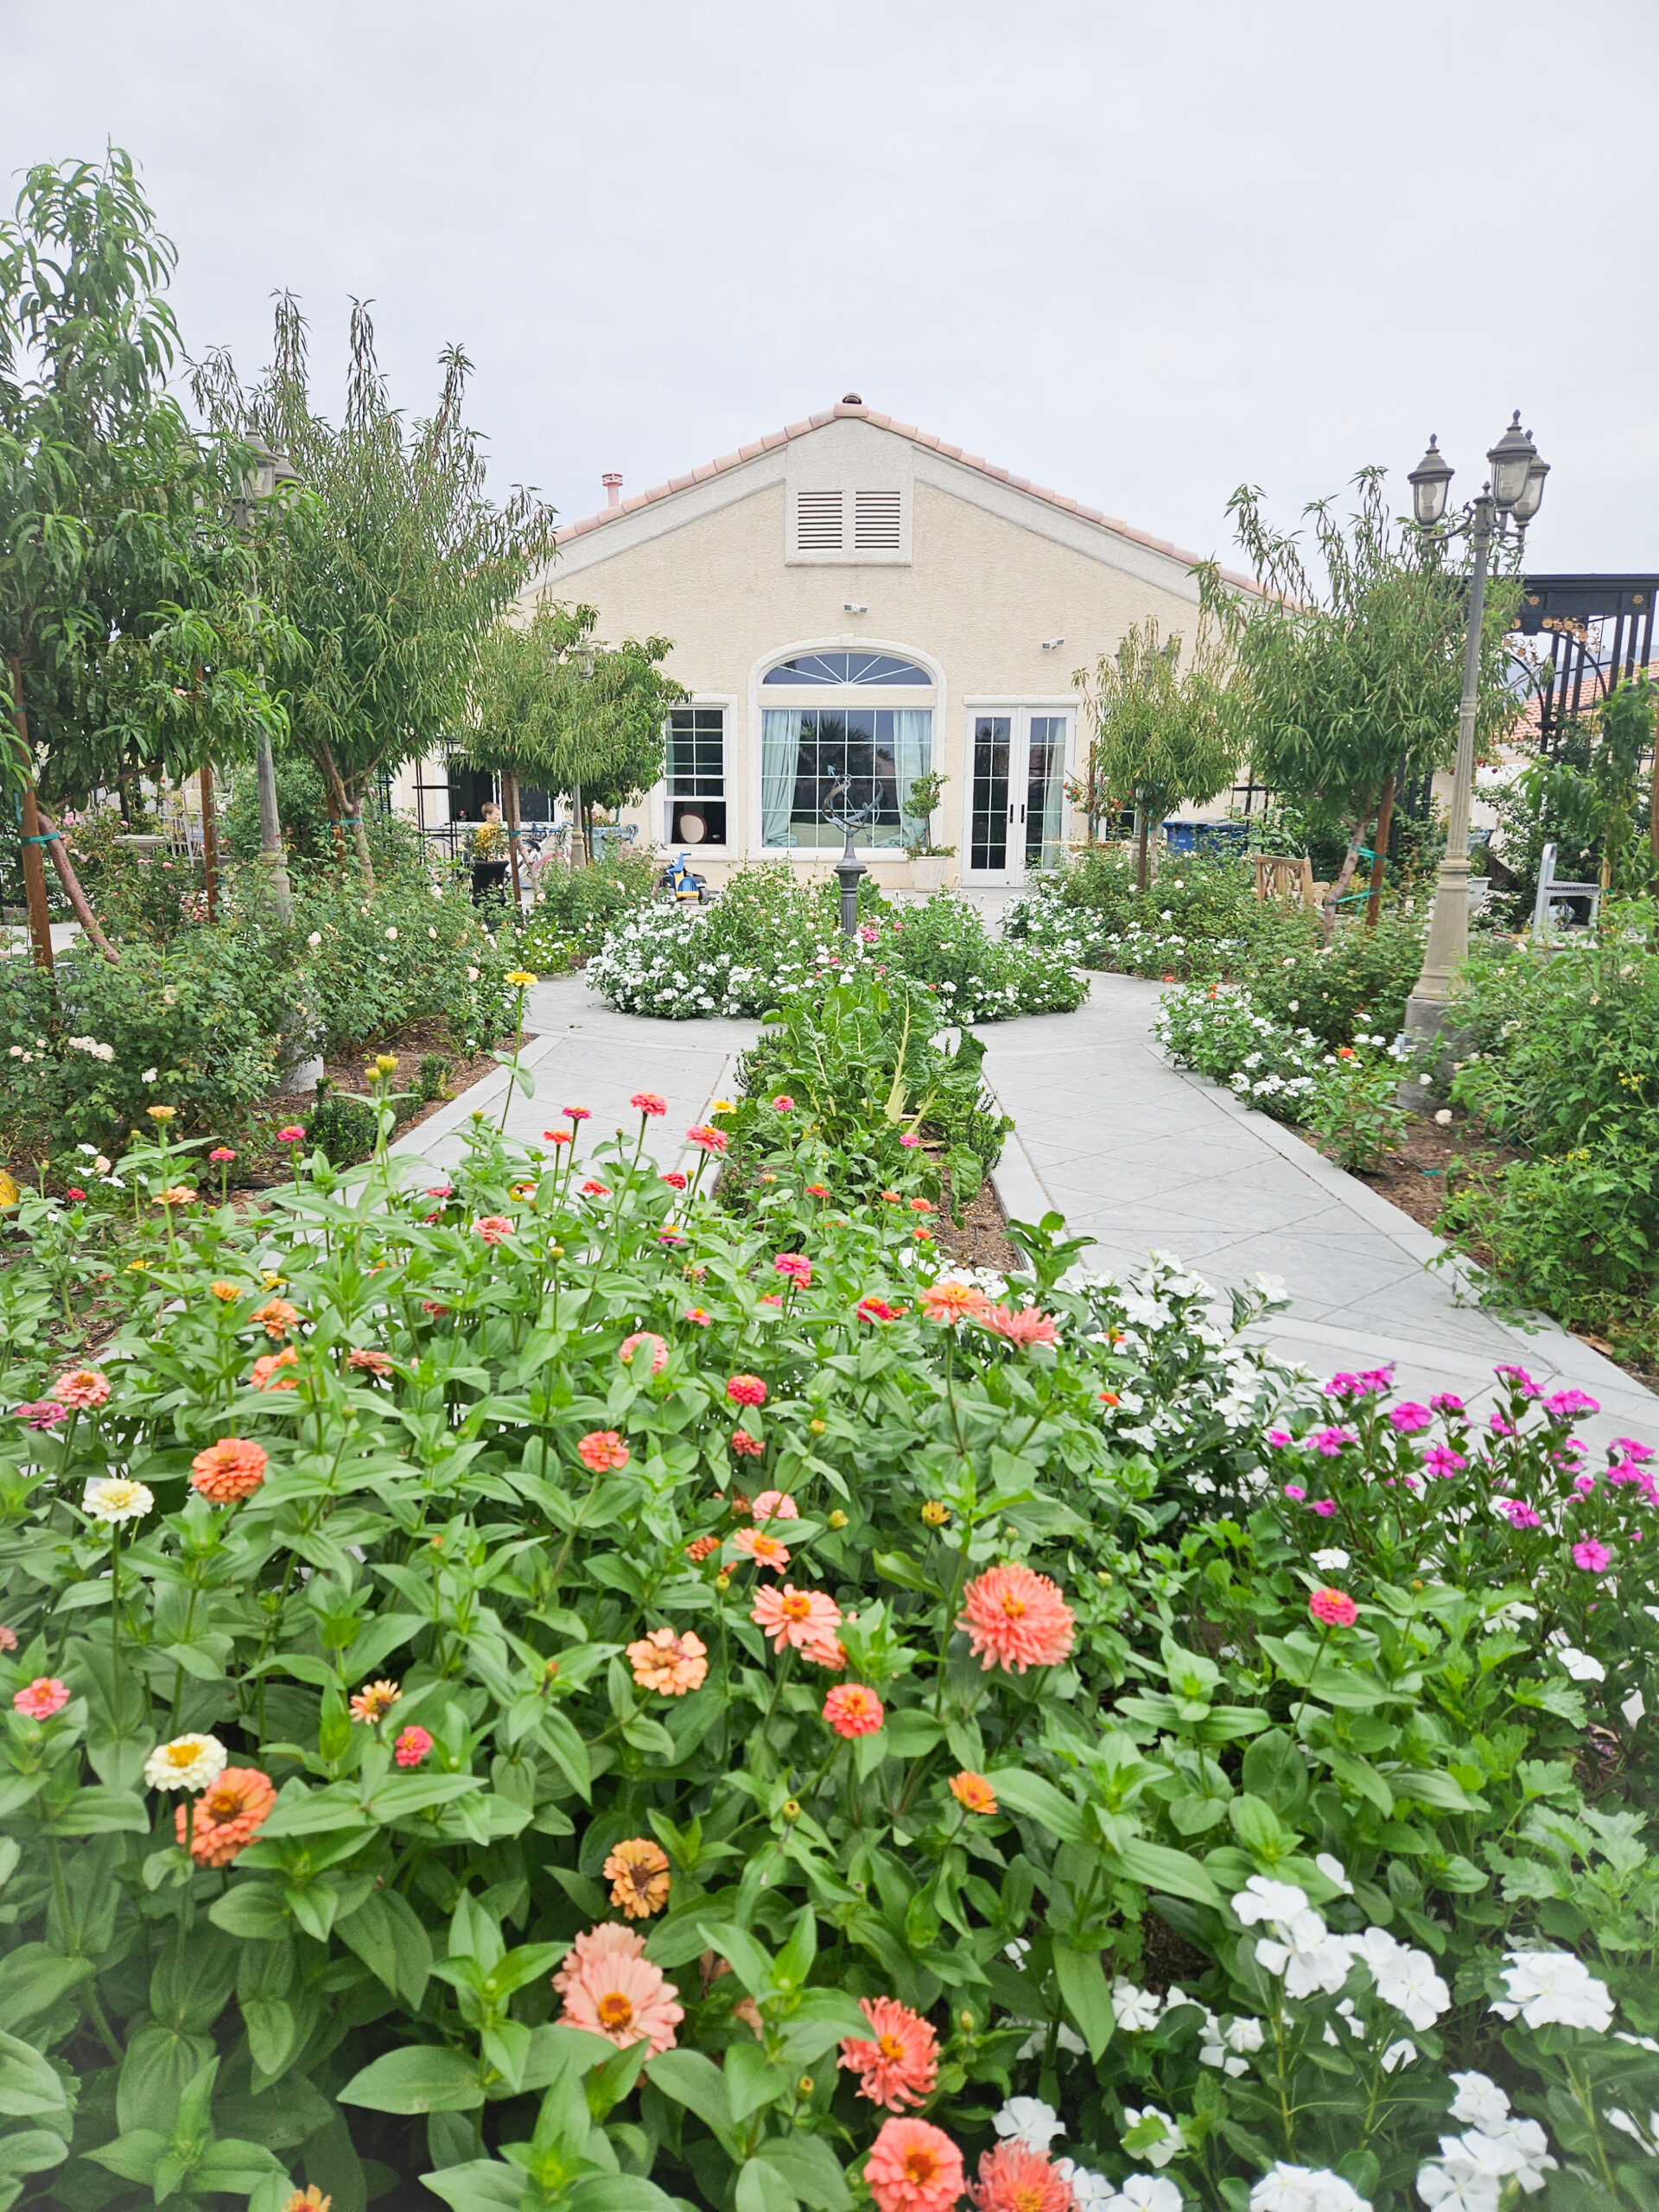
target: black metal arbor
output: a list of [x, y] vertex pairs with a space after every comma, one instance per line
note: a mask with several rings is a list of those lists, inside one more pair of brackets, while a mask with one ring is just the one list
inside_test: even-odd
[[1539, 734], [1542, 753], [1553, 752], [1564, 727], [1597, 705], [1617, 682], [1647, 666], [1653, 652], [1655, 597], [1659, 596], [1659, 575], [1592, 574], [1526, 576], [1516, 629], [1524, 636], [1548, 639], [1548, 659], [1539, 672]]

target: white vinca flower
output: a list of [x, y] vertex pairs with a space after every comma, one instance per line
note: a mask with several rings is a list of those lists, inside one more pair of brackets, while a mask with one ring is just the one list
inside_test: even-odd
[[155, 1749], [146, 1761], [143, 1771], [145, 1781], [151, 1788], [200, 1793], [211, 1786], [226, 1769], [228, 1756], [224, 1746], [212, 1734], [188, 1733]]
[[[1133, 2173], [1126, 2177], [1120, 2190], [1111, 2193], [1109, 2183], [1105, 2184], [1107, 2195], [1093, 2201], [1094, 2212], [1183, 2212], [1185, 2200], [1179, 2189], [1167, 2177]], [[1080, 2178], [1096, 2182], [1099, 2177], [1074, 2171], [1071, 2177], [1078, 2212], [1090, 2212], [1090, 2201], [1077, 2186]]]
[[1055, 2109], [1039, 2098], [1023, 2096], [1010, 2098], [995, 2115], [993, 2125], [996, 2134], [1046, 2156], [1051, 2140], [1062, 2132], [1062, 2123]]
[[126, 1478], [111, 1477], [89, 1479], [83, 1495], [83, 1509], [91, 1518], [113, 1527], [146, 1516], [155, 1503], [152, 1491], [143, 1484]]
[[1605, 2033], [1611, 2025], [1615, 2008], [1606, 1985], [1591, 1974], [1577, 1957], [1568, 1953], [1516, 1951], [1506, 1955], [1509, 1961], [1503, 1977], [1508, 1999], [1496, 2001], [1491, 2009], [1499, 2016], [1510, 2020], [1519, 2015], [1530, 2028], [1554, 2024]]
[[[1123, 2139], [1127, 2146], [1132, 2137], [1141, 2136], [1131, 2155], [1146, 2158], [1155, 2169], [1167, 2165], [1185, 2146], [1185, 2139], [1180, 2128], [1170, 2115], [1151, 2106], [1140, 2110], [1125, 2106], [1123, 2112]], [[1152, 2141], [1146, 2141], [1143, 2137], [1155, 2130]]]
[[[1353, 1896], [1353, 1885], [1340, 1862], [1331, 1853], [1322, 1853], [1316, 1855], [1314, 1862], [1319, 1872], [1344, 1895]], [[1347, 1564], [1347, 1554], [1339, 1553], [1313, 1554], [1314, 1566], [1338, 1571]]]
[[1370, 2201], [1363, 2198], [1345, 2180], [1331, 2171], [1310, 2169], [1280, 2161], [1253, 2186], [1249, 2201], [1249, 2212], [1372, 2212]]
[[1156, 2026], [1161, 2008], [1159, 1997], [1120, 1977], [1113, 1982], [1111, 1999], [1116, 2026], [1126, 2032], [1135, 2033], [1148, 2031]]
[[[1340, 1548], [1327, 1548], [1311, 1554], [1311, 1564], [1322, 1573], [1340, 1573], [1350, 1566], [1350, 1554]], [[1324, 1866], [1325, 1854], [1315, 1862]]]
[[1490, 2134], [1498, 2133], [1508, 2125], [1510, 2107], [1507, 2094], [1484, 2075], [1474, 2070], [1450, 2075], [1459, 2093], [1449, 2108], [1448, 2118]]

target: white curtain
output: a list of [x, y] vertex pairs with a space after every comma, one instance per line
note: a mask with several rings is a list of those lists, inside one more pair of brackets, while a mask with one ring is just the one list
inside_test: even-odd
[[925, 824], [911, 817], [908, 804], [911, 785], [914, 779], [928, 772], [931, 764], [931, 711], [928, 709], [901, 709], [893, 714], [896, 797], [901, 821], [903, 840], [912, 843], [920, 838]]
[[761, 841], [764, 847], [787, 847], [795, 842], [790, 829], [798, 750], [799, 715], [797, 710], [764, 709], [762, 718], [761, 791]]
[[1051, 737], [1043, 793], [1042, 820], [1042, 849], [1039, 865], [1046, 868], [1057, 866], [1060, 859], [1063, 823], [1065, 737], [1065, 723], [1063, 717], [1049, 718]]

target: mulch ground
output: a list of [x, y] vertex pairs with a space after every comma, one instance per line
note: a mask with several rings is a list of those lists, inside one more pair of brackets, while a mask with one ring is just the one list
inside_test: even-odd
[[941, 1168], [942, 1192], [940, 1211], [935, 1224], [936, 1245], [941, 1255], [956, 1265], [994, 1269], [1006, 1274], [1026, 1266], [1025, 1259], [1008, 1236], [1006, 1220], [988, 1174], [971, 1204], [964, 1211], [960, 1224], [954, 1221], [949, 1210], [950, 1192], [948, 1174]]

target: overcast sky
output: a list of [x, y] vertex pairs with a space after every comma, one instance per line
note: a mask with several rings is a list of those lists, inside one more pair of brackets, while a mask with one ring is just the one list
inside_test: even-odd
[[435, 391], [439, 345], [461, 340], [477, 363], [472, 407], [501, 479], [537, 484], [570, 520], [600, 507], [605, 468], [637, 492], [857, 391], [871, 405], [1202, 553], [1226, 550], [1225, 499], [1242, 480], [1263, 486], [1280, 519], [1376, 461], [1403, 478], [1434, 429], [1468, 495], [1483, 454], [1517, 405], [1554, 470], [1529, 551], [1538, 569], [1659, 569], [1659, 315], [1650, 280], [1659, 15], [1651, 0], [0, 0], [2, 166], [129, 149], [181, 255], [174, 301], [190, 348], [229, 343], [245, 374], [265, 360], [272, 289], [300, 294], [332, 398], [352, 295], [371, 298], [395, 400], [421, 412]]

